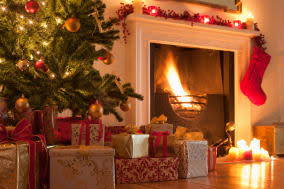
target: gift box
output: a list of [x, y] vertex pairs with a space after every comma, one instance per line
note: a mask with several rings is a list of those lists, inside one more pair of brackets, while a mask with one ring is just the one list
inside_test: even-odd
[[175, 156], [175, 143], [176, 139], [174, 135], [169, 135], [169, 132], [152, 132], [151, 137], [150, 135], [149, 142], [150, 147], [149, 149], [151, 158], [152, 157], [160, 157]]
[[150, 132], [169, 132], [169, 134], [173, 134], [173, 124], [165, 123], [161, 124], [150, 124]]
[[81, 188], [88, 189], [115, 189], [114, 156], [114, 149], [109, 147], [101, 146], [57, 146], [49, 150], [50, 160], [50, 189], [77, 189]]
[[166, 181], [178, 180], [178, 164], [179, 162], [177, 157], [167, 157], [155, 158], [145, 157], [147, 158], [124, 159], [116, 158], [115, 162], [116, 166], [116, 183], [119, 184], [143, 183], [147, 182]]
[[115, 150], [116, 154], [116, 157], [123, 158], [138, 158], [145, 157], [149, 156], [149, 135], [147, 134], [131, 134], [123, 133], [116, 135], [112, 135], [112, 145]]
[[216, 166], [217, 151], [217, 147], [208, 147], [208, 171], [214, 171]]
[[47, 184], [47, 177], [46, 173], [47, 169], [47, 157], [45, 141], [43, 136], [31, 136], [31, 127], [27, 120], [23, 120], [16, 127], [5, 127], [1, 124], [0, 129], [0, 188], [11, 189], [19, 188], [28, 189], [40, 189], [44, 188]]
[[207, 176], [208, 174], [208, 158], [207, 160], [208, 146], [207, 141], [195, 141], [177, 140], [175, 149], [179, 159], [179, 178], [190, 178], [203, 176]]
[[[81, 124], [82, 120], [82, 118], [80, 117], [60, 117], [58, 118], [57, 119], [57, 129], [55, 132], [55, 136], [57, 144], [71, 144], [71, 125], [74, 124]], [[90, 124], [99, 124], [100, 120], [92, 120], [91, 119]]]
[[125, 133], [126, 131], [125, 126], [105, 126], [105, 135], [104, 140], [105, 146], [112, 146], [112, 135], [120, 134], [121, 133]]
[[79, 145], [83, 144], [88, 145], [99, 145], [103, 146], [104, 144], [104, 136], [105, 128], [101, 121], [100, 122], [99, 124], [90, 124], [90, 122], [88, 121], [83, 121], [79, 124], [72, 124], [72, 131], [71, 144], [74, 145]]

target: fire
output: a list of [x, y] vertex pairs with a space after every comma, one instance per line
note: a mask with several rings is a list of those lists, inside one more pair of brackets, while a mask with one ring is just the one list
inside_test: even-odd
[[[175, 96], [182, 96], [177, 99], [181, 102], [191, 102], [192, 100], [192, 98], [191, 97], [187, 97], [185, 96], [190, 94], [186, 92], [185, 91], [182, 86], [177, 70], [175, 64], [174, 58], [171, 52], [170, 54], [169, 52], [167, 60], [167, 64], [166, 74], [169, 85], [171, 87], [171, 91], [173, 92]], [[184, 103], [186, 104], [182, 104], [183, 107], [188, 108], [192, 107], [192, 104], [188, 104]]]

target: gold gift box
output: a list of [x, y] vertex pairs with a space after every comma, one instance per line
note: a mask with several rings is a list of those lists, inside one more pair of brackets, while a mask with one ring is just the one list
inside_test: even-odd
[[269, 152], [270, 155], [279, 155], [284, 154], [284, 124], [282, 123], [276, 123], [272, 125], [270, 125], [254, 126], [254, 138], [256, 138], [260, 140], [260, 146]]
[[123, 158], [135, 158], [148, 157], [149, 155], [149, 134], [120, 134], [118, 135], [112, 135], [112, 147], [115, 148], [116, 156], [116, 157]]

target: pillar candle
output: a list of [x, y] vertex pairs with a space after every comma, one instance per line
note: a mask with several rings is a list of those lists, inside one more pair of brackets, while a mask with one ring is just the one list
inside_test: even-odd
[[142, 0], [134, 0], [133, 2], [134, 14], [142, 14], [143, 2]]
[[233, 161], [240, 159], [239, 158], [239, 149], [235, 147], [231, 147], [233, 148], [230, 148], [228, 156], [228, 160]]
[[247, 29], [252, 30], [254, 30], [254, 21], [253, 16], [250, 12], [247, 19], [246, 18], [246, 23]]

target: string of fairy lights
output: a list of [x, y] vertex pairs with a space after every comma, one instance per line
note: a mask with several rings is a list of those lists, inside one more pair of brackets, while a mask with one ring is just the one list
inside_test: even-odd
[[[25, 3], [25, 8], [27, 12], [28, 13], [33, 14], [38, 13], [39, 9], [43, 9], [48, 6], [46, 1], [35, 1], [29, 0], [31, 1], [24, 1]], [[25, 32], [28, 28], [26, 27], [29, 27], [34, 26], [35, 22], [31, 17], [33, 16], [28, 16], [26, 17], [22, 14], [17, 15], [17, 12], [15, 16], [21, 19], [18, 19], [23, 21], [20, 23], [25, 23], [17, 26], [14, 27], [16, 27], [18, 32]], [[38, 64], [39, 68], [43, 68], [48, 73], [49, 77], [53, 79], [56, 77], [55, 73], [52, 73], [47, 67], [44, 63], [44, 58], [41, 57], [40, 59], [35, 62], [35, 66]], [[0, 15], [3, 14], [7, 13], [9, 10], [7, 6], [5, 6], [4, 2], [0, 2]], [[34, 60], [34, 57], [37, 57], [41, 55], [41, 51], [39, 50], [35, 50], [31, 52], [33, 52], [36, 54], [32, 54], [28, 55], [28, 56], [30, 60]], [[31, 9], [31, 11], [27, 9], [27, 3], [29, 3], [30, 2], [37, 3], [36, 8], [35, 6], [36, 10]], [[58, 26], [59, 25], [63, 24], [63, 20], [61, 18], [57, 17], [56, 16], [55, 20]], [[39, 25], [45, 29], [49, 27], [46, 21], [44, 21]], [[47, 47], [49, 44], [49, 42], [45, 40], [41, 42], [41, 43], [43, 47]], [[71, 75], [70, 71], [65, 71], [63, 78], [67, 77]], [[0, 58], [0, 63], [4, 63], [5, 59], [1, 57]], [[29, 63], [28, 60], [25, 66], [29, 68]], [[23, 64], [23, 60], [19, 60], [22, 62]]]

